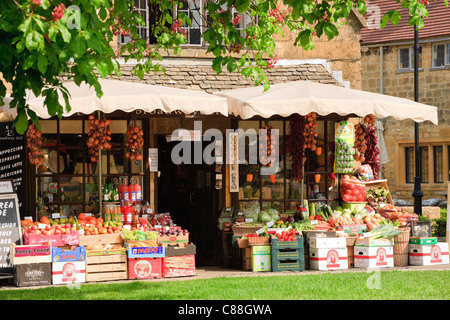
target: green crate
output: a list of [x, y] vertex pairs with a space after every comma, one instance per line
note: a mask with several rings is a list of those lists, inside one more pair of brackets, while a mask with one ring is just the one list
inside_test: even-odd
[[293, 271], [304, 271], [305, 269], [305, 264], [304, 259], [292, 260], [278, 260], [272, 259], [272, 272]]
[[304, 255], [304, 251], [302, 247], [301, 249], [272, 249], [272, 259], [277, 260], [294, 260], [303, 259]]
[[280, 241], [278, 238], [274, 237], [271, 238], [271, 244], [272, 250], [275, 249], [298, 249], [303, 248], [303, 237], [297, 236], [295, 241]]
[[410, 237], [409, 242], [410, 244], [421, 245], [430, 245], [437, 244], [438, 241], [437, 237]]

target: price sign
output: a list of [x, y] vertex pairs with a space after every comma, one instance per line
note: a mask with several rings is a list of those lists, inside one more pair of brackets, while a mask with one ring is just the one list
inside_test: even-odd
[[13, 266], [10, 262], [10, 248], [11, 244], [22, 245], [22, 234], [20, 220], [19, 205], [18, 198], [16, 194], [5, 195], [0, 195], [0, 273], [13, 273]]

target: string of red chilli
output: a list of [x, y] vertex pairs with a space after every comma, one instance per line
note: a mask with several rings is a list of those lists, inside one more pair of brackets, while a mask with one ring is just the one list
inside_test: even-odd
[[288, 142], [290, 147], [290, 152], [292, 159], [292, 175], [295, 181], [300, 181], [303, 177], [303, 172], [302, 168], [304, 156], [304, 144], [305, 138], [304, 134], [305, 126], [305, 120], [303, 116], [296, 114], [291, 116], [289, 130], [290, 128], [289, 138]]
[[372, 168], [374, 179], [378, 179], [378, 175], [381, 169], [381, 165], [379, 157], [380, 151], [378, 145], [378, 140], [376, 134], [376, 128], [374, 125], [366, 126], [365, 143], [366, 141], [366, 151], [364, 155], [365, 161], [363, 164], [368, 164]]

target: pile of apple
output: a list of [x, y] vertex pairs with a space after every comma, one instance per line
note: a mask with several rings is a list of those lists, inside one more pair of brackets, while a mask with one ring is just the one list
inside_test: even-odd
[[93, 224], [85, 224], [82, 228], [83, 231], [85, 236], [93, 235], [106, 234], [117, 234], [121, 233], [123, 228], [123, 224], [120, 222], [111, 221], [107, 221], [103, 223], [101, 222]]
[[41, 225], [33, 224], [24, 232], [30, 234], [34, 234], [37, 236], [45, 236], [58, 235], [67, 234], [78, 233], [77, 227], [72, 225], [68, 223], [66, 224], [54, 225], [46, 224], [42, 229], [42, 223]]

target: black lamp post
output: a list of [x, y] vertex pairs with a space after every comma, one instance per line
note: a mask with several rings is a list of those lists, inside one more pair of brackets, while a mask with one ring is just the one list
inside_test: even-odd
[[[419, 140], [419, 123], [415, 121], [415, 176], [414, 189], [412, 195], [414, 198], [414, 212], [419, 215], [422, 215], [422, 201], [423, 193], [421, 189], [421, 162]], [[414, 83], [414, 98], [416, 102], [419, 102], [419, 66], [418, 59], [419, 55], [418, 32], [417, 27], [414, 25]]]

